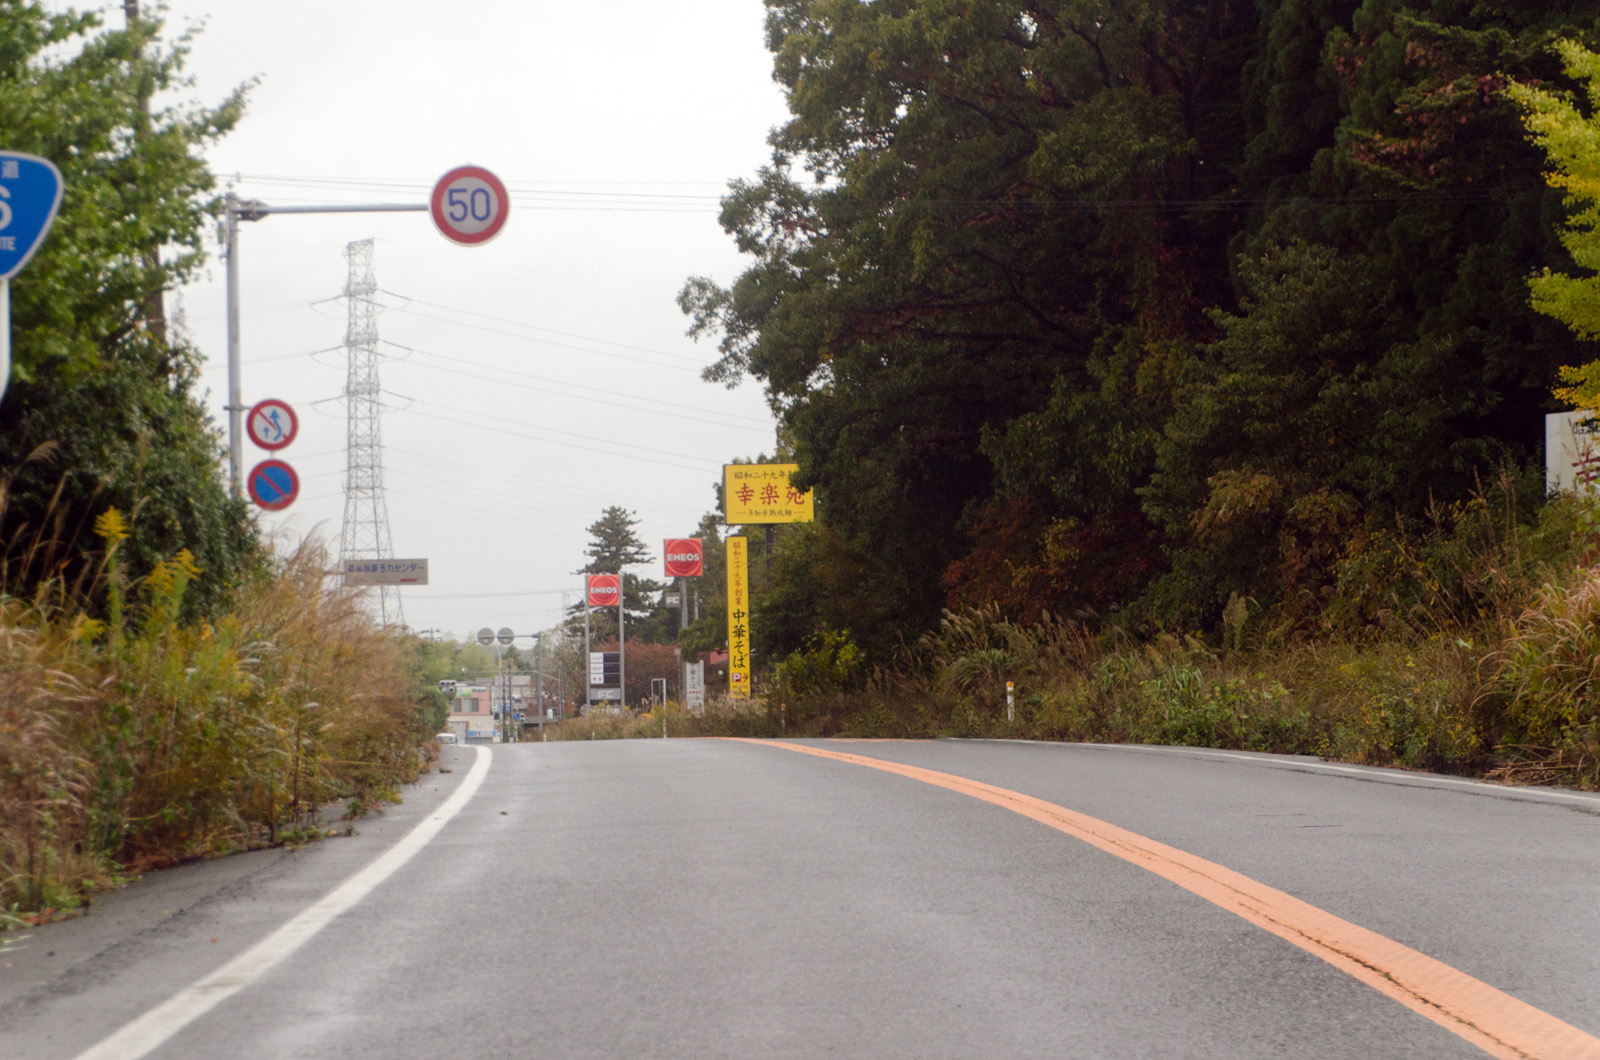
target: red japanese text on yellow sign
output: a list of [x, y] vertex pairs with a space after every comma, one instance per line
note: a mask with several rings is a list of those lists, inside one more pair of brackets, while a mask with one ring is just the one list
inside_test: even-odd
[[801, 492], [793, 487], [791, 479], [798, 470], [798, 464], [724, 464], [724, 499], [725, 521], [729, 526], [805, 522], [814, 522], [814, 503], [812, 491]]
[[728, 668], [730, 685], [729, 698], [747, 698], [751, 696], [750, 624], [748, 582], [748, 556], [747, 539], [740, 536], [729, 536], [726, 541], [728, 630]]

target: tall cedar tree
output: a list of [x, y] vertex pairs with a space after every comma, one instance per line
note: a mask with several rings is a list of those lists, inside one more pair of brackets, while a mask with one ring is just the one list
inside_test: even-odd
[[636, 514], [617, 505], [605, 509], [599, 519], [588, 527], [590, 542], [584, 551], [590, 561], [576, 573], [585, 574], [622, 574], [624, 603], [627, 613], [627, 636], [654, 643], [676, 638], [675, 624], [667, 620], [675, 617], [675, 612], [668, 614], [660, 601], [663, 584], [628, 572], [625, 568], [652, 563], [652, 556], [634, 528], [640, 523]]

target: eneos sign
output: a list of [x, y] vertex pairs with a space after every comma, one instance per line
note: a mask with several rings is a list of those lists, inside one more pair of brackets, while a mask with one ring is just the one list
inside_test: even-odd
[[701, 539], [689, 539], [666, 539], [664, 543], [664, 562], [665, 574], [669, 577], [698, 577], [703, 575], [703, 552]]
[[620, 576], [615, 574], [591, 574], [586, 577], [586, 600], [589, 607], [617, 606], [621, 598]]

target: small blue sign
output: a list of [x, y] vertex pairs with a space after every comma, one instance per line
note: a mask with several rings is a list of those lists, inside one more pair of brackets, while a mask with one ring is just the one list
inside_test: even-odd
[[61, 203], [64, 187], [61, 175], [55, 166], [46, 159], [20, 152], [0, 151], [0, 280], [7, 280], [23, 268], [31, 258], [52, 224]]
[[276, 511], [288, 507], [297, 497], [300, 487], [298, 476], [290, 465], [280, 460], [270, 459], [257, 464], [250, 472], [246, 479], [247, 491], [256, 504], [265, 510]]

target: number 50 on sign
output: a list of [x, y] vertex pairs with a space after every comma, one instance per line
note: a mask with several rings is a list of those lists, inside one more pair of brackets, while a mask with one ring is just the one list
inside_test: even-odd
[[466, 245], [478, 245], [489, 241], [504, 227], [509, 211], [509, 198], [504, 185], [492, 172], [477, 166], [461, 166], [446, 173], [436, 184], [430, 200], [431, 215], [440, 232], [455, 243]]

